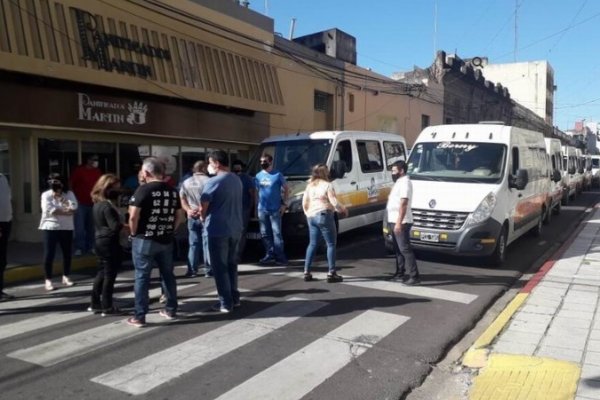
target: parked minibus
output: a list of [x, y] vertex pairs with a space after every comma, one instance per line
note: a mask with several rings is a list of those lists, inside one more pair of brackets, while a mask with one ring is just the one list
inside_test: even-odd
[[424, 129], [416, 140], [408, 160], [408, 172], [413, 185], [412, 209], [414, 222], [410, 232], [411, 242], [416, 249], [447, 253], [463, 256], [484, 256], [490, 264], [501, 265], [505, 259], [507, 246], [529, 230], [540, 236], [547, 209], [547, 198], [549, 190], [549, 175], [544, 138], [542, 133], [496, 123], [430, 126]]
[[550, 178], [548, 202], [548, 211], [546, 214], [545, 222], [549, 223], [552, 213], [556, 214], [560, 213], [563, 194], [563, 174], [564, 170], [562, 148], [560, 140], [553, 138], [544, 138], [547, 156], [549, 160], [549, 167], [548, 167]]
[[581, 180], [577, 172], [578, 163], [575, 146], [563, 145], [563, 196], [563, 200], [562, 204], [564, 205], [568, 204], [569, 200], [575, 198], [578, 193], [579, 183]]
[[[343, 217], [336, 214], [336, 224], [340, 233], [382, 221], [387, 199], [393, 183], [391, 175], [391, 166], [394, 162], [407, 159], [406, 142], [401, 135], [389, 133], [357, 131], [321, 131], [312, 133], [298, 133], [269, 137], [262, 142], [249, 163], [248, 173], [253, 176], [260, 171], [259, 159], [262, 154], [270, 154], [273, 158], [273, 166], [285, 176], [290, 192], [286, 211], [282, 220], [282, 229], [284, 240], [294, 242], [306, 242], [308, 238], [307, 223], [302, 206], [302, 197], [311, 174], [312, 167], [320, 163], [325, 163], [330, 168], [330, 177], [338, 199], [348, 210], [348, 215]], [[261, 239], [258, 221], [254, 218], [249, 225], [247, 239]]]

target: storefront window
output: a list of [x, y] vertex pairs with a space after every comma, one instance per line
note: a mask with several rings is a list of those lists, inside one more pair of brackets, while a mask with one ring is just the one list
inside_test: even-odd
[[38, 187], [40, 192], [47, 190], [47, 179], [50, 173], [59, 173], [66, 179], [70, 179], [71, 172], [78, 164], [78, 141], [70, 140], [38, 139], [38, 155], [39, 177]]
[[182, 170], [182, 180], [186, 178], [192, 174], [192, 169], [195, 162], [201, 160], [206, 160], [206, 153], [204, 147], [191, 147], [183, 146], [181, 148]]
[[116, 164], [116, 143], [98, 142], [81, 142], [81, 162], [85, 163], [88, 157], [93, 155], [97, 155], [99, 159], [99, 168], [104, 173], [117, 173]]
[[181, 177], [180, 172], [180, 167], [179, 146], [170, 146], [152, 145], [151, 150], [151, 155], [163, 161], [166, 167], [165, 181], [174, 187], [178, 187], [177, 186]]
[[133, 193], [138, 185], [138, 180], [137, 176], [143, 160], [150, 155], [150, 145], [143, 145], [124, 143], [119, 143], [119, 172], [122, 185], [127, 194]]

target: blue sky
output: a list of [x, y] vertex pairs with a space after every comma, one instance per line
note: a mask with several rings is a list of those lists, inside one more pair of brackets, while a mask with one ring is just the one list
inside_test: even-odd
[[[555, 94], [555, 125], [564, 130], [572, 128], [576, 120], [600, 121], [600, 23], [600, 1], [595, 0], [372, 0], [252, 0], [250, 8], [274, 19], [276, 32], [288, 37], [292, 18], [296, 18], [295, 37], [337, 27], [357, 38], [358, 64], [388, 76], [393, 72], [411, 70], [413, 66], [428, 67], [433, 61], [435, 48], [467, 58], [477, 56], [488, 57], [491, 63], [513, 62], [515, 58], [515, 10], [517, 6], [517, 47], [516, 58], [518, 62], [548, 60], [555, 71], [555, 83], [558, 88]], [[437, 34], [434, 36], [434, 17], [437, 4]]]

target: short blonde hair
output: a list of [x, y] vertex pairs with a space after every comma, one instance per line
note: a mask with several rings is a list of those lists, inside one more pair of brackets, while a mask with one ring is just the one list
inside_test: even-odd
[[106, 200], [106, 192], [116, 184], [120, 182], [119, 178], [113, 174], [103, 174], [98, 180], [95, 184], [91, 192], [92, 202], [97, 203]]

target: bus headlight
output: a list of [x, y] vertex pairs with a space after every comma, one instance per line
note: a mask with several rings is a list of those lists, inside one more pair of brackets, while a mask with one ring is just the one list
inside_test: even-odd
[[493, 192], [490, 192], [481, 202], [477, 207], [473, 213], [469, 216], [466, 222], [467, 226], [481, 223], [490, 217], [495, 207], [497, 198]]

